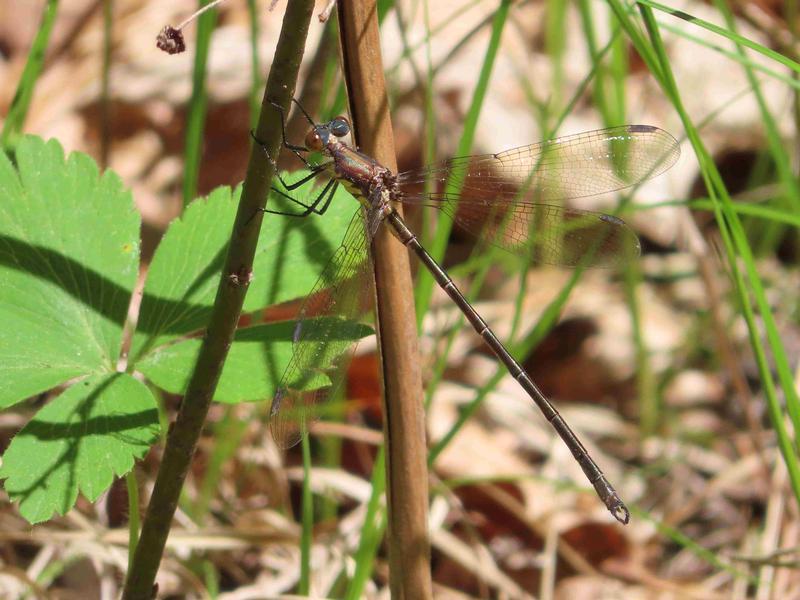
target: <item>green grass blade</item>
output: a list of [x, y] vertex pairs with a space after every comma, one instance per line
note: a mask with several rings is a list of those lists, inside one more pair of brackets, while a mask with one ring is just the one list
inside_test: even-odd
[[639, 5], [660, 11], [678, 18], [719, 35], [734, 42], [738, 45], [746, 47], [759, 53], [800, 74], [800, 64], [777, 52], [769, 48], [748, 39], [736, 33], [732, 30], [726, 29], [709, 22], [651, 0], [637, 0]]
[[201, 524], [205, 522], [212, 500], [218, 492], [220, 481], [224, 476], [224, 467], [235, 454], [250, 422], [249, 419], [240, 419], [236, 413], [236, 407], [226, 406], [224, 415], [220, 421], [214, 424], [214, 434], [207, 465], [193, 505], [183, 507], [196, 524]]
[[[192, 94], [189, 104], [187, 117], [184, 156], [184, 174], [182, 191], [184, 208], [197, 196], [199, 170], [202, 152], [204, 127], [207, 109], [207, 92], [205, 86], [207, 60], [211, 42], [211, 37], [217, 21], [217, 9], [211, 9], [203, 13], [198, 19], [196, 44], [192, 80]], [[209, 0], [201, 0], [199, 4], [201, 8], [207, 4]]]
[[251, 87], [248, 101], [249, 103], [251, 128], [255, 128], [260, 111], [260, 100], [261, 90], [264, 84], [258, 49], [258, 42], [260, 34], [259, 9], [255, 0], [247, 0], [250, 29], [251, 65]]
[[548, 106], [552, 110], [558, 110], [562, 103], [562, 91], [565, 86], [564, 64], [565, 58], [567, 34], [567, 11], [569, 3], [558, 0], [548, 0], [546, 14], [545, 37], [545, 44], [546, 52], [551, 61], [552, 77]]
[[[455, 10], [442, 20], [440, 25], [432, 29], [428, 27], [426, 29], [427, 32], [424, 38], [404, 49], [397, 61], [391, 66], [386, 69], [387, 79], [394, 78], [400, 68], [409, 57], [422, 46], [430, 44], [430, 41], [448, 27], [459, 23], [460, 17], [476, 5], [480, 4], [484, 0], [471, 0], [458, 6]], [[448, 54], [450, 56], [470, 40], [473, 39], [477, 29], [474, 28], [462, 37], [462, 41], [456, 44]], [[434, 76], [441, 66], [434, 68]], [[446, 57], [441, 63], [446, 63], [448, 59]], [[483, 22], [477, 28], [483, 27]]]
[[[469, 154], [472, 147], [478, 119], [488, 87], [491, 74], [510, 7], [512, 3], [508, 0], [502, 0], [493, 20], [492, 33], [485, 59], [482, 66], [465, 121], [464, 130], [457, 149], [456, 156], [463, 156]], [[431, 275], [424, 271], [419, 275], [415, 293], [415, 303], [418, 322], [427, 312], [430, 303], [434, 282]], [[428, 250], [436, 261], [442, 260], [452, 226], [450, 220], [444, 219], [439, 222], [435, 236]], [[451, 193], [458, 194], [464, 182], [451, 177], [446, 184], [446, 190]]]
[[386, 519], [385, 508], [381, 501], [384, 495], [386, 478], [385, 473], [385, 455], [384, 446], [381, 445], [376, 456], [371, 480], [372, 492], [368, 502], [359, 544], [355, 557], [356, 568], [352, 579], [344, 596], [345, 600], [357, 600], [364, 597], [364, 591], [367, 583], [374, 569], [376, 555], [386, 527]]
[[313, 538], [314, 506], [311, 485], [311, 474], [312, 462], [309, 436], [303, 436], [301, 443], [303, 467], [303, 474], [301, 508], [301, 514], [302, 526], [300, 544], [300, 579], [298, 585], [298, 594], [306, 596], [310, 593], [311, 553]]
[[[449, 328], [449, 332], [443, 349], [428, 379], [426, 386], [425, 406], [427, 410], [431, 403], [437, 387], [442, 378], [447, 367], [447, 359], [459, 333], [465, 325], [465, 318], [459, 310], [455, 321]], [[474, 254], [467, 262], [456, 269], [451, 269], [450, 273], [455, 276], [463, 270], [474, 270], [475, 272], [471, 279], [469, 288], [464, 295], [470, 303], [474, 301], [482, 287], [493, 261], [494, 247], [489, 253], [477, 260]], [[477, 269], [473, 268], [477, 264]]]
[[[424, 122], [423, 164], [432, 164], [436, 157], [436, 118], [434, 108], [434, 79], [435, 75], [430, 42], [431, 37], [430, 10], [429, 1], [423, 2], [424, 22], [426, 33], [425, 39], [426, 79], [424, 90]], [[429, 244], [429, 235], [431, 227], [431, 209], [426, 207], [422, 211], [422, 221], [419, 236], [422, 243], [426, 248]], [[432, 190], [432, 182], [428, 179], [424, 185], [423, 193], [428, 195]], [[421, 330], [422, 319], [425, 315], [416, 314], [418, 330]]]
[[138, 480], [134, 469], [129, 472], [125, 477], [128, 500], [128, 569], [129, 569], [138, 541], [140, 522], [140, 517]]
[[625, 291], [631, 318], [636, 367], [636, 385], [639, 408], [640, 431], [644, 437], [654, 434], [662, 421], [657, 382], [649, 357], [649, 353], [642, 326], [641, 307], [639, 300], [638, 289], [643, 280], [640, 266], [633, 262], [625, 268]]
[[[783, 197], [790, 212], [796, 213], [800, 212], [800, 185], [793, 171], [791, 160], [781, 139], [777, 124], [768, 106], [760, 85], [751, 68], [743, 64], [744, 70], [757, 102], [763, 123], [766, 131], [769, 150], [777, 168], [778, 175], [784, 189]], [[735, 22], [732, 14], [724, 3], [714, 1], [717, 7], [723, 15], [731, 32], [735, 32]], [[745, 59], [745, 53], [741, 44], [737, 42], [737, 52], [741, 58]]]
[[36, 84], [44, 64], [45, 55], [58, 8], [58, 0], [48, 0], [42, 11], [42, 19], [28, 55], [27, 61], [6, 118], [0, 138], [0, 146], [7, 151], [13, 150], [16, 146], [19, 137], [22, 133], [25, 121]]
[[[685, 27], [673, 25], [669, 23], [659, 22], [659, 26], [664, 30], [690, 41], [698, 45], [714, 51], [751, 69], [759, 71], [784, 84], [795, 89], [800, 89], [800, 81], [792, 76], [770, 68], [765, 65], [737, 52], [723, 48], [704, 39], [698, 36], [692, 35]], [[746, 92], [750, 92], [749, 86]]]
[[[621, 117], [624, 113], [624, 107], [621, 114], [616, 115], [612, 103], [608, 89], [611, 77], [611, 68], [606, 65], [603, 58], [603, 53], [598, 48], [594, 24], [596, 19], [590, 8], [595, 5], [588, 0], [579, 0], [578, 5], [584, 35], [595, 75], [592, 93], [593, 100], [605, 123], [612, 125], [622, 124]], [[618, 25], [611, 36], [612, 45], [619, 45]]]
[[653, 519], [651, 515], [633, 506], [631, 509], [632, 514], [637, 517], [648, 521], [657, 529], [660, 534], [674, 542], [675, 544], [687, 549], [698, 558], [719, 570], [724, 571], [737, 578], [746, 579], [752, 584], [757, 584], [757, 578], [737, 568], [732, 564], [721, 559], [719, 555], [714, 551], [704, 547], [677, 529], [664, 522]]
[[[755, 357], [765, 394], [768, 412], [778, 439], [778, 444], [787, 469], [795, 497], [800, 501], [800, 467], [797, 456], [797, 445], [788, 432], [764, 346], [761, 339], [761, 333], [751, 301], [751, 296], [755, 301], [784, 396], [787, 410], [795, 432], [800, 431], [800, 403], [787, 356], [755, 265], [755, 261], [736, 211], [716, 166], [701, 140], [699, 134], [685, 109], [652, 11], [646, 6], [640, 4], [640, 9], [653, 45], [653, 52], [660, 64], [660, 82], [681, 117], [689, 139], [697, 156], [709, 196], [714, 205], [714, 212], [727, 256], [729, 270], [748, 330], [751, 347]], [[740, 260], [745, 270], [746, 280], [739, 267]]]
[[[570, 294], [582, 275], [582, 269], [577, 268], [571, 272], [570, 278], [560, 291], [558, 295], [548, 306], [535, 326], [521, 342], [506, 345], [512, 356], [525, 356], [531, 352], [557, 322]], [[507, 373], [505, 367], [498, 363], [495, 372], [477, 392], [475, 398], [460, 412], [459, 417], [450, 429], [431, 449], [429, 453], [429, 464], [433, 464], [439, 455], [447, 446], [464, 425], [478, 409], [488, 393], [492, 390]]]
[[[732, 210], [739, 215], [744, 215], [788, 225], [795, 227], [800, 228], [800, 214], [788, 212], [784, 209], [777, 208], [755, 204], [737, 202], [733, 205]], [[685, 203], [689, 208], [702, 210], [713, 211], [715, 205], [711, 200], [699, 199]], [[650, 209], [675, 203], [657, 203], [645, 208]], [[682, 201], [678, 204], [684, 205]]]
[[103, 35], [100, 102], [100, 156], [99, 163], [102, 168], [106, 168], [108, 163], [111, 139], [111, 107], [110, 84], [110, 73], [112, 57], [113, 37], [113, 14], [114, 4], [113, 0], [103, 0]]

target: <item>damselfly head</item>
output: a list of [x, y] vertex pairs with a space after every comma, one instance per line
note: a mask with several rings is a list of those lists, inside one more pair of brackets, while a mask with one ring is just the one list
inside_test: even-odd
[[305, 139], [305, 144], [308, 149], [314, 151], [321, 151], [329, 144], [331, 134], [338, 139], [349, 134], [351, 129], [349, 120], [343, 116], [338, 116], [327, 123], [315, 125], [308, 133]]
[[330, 133], [327, 127], [318, 125], [311, 129], [306, 136], [305, 141], [305, 146], [312, 151], [321, 151], [327, 144]]

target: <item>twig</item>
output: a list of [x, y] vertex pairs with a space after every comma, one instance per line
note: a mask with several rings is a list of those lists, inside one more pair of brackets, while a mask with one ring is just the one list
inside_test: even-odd
[[[273, 164], [263, 159], [262, 150], [254, 144], [250, 158], [225, 264], [208, 328], [180, 410], [170, 430], [163, 456], [123, 594], [124, 600], [142, 600], [152, 598], [155, 591], [153, 585], [183, 484], [237, 325], [249, 281], [262, 218], [259, 208], [264, 207], [274, 172]], [[272, 101], [287, 108], [293, 93], [313, 10], [313, 2], [309, 0], [294, 0], [288, 4], [267, 84], [256, 134], [273, 155], [277, 154], [280, 144], [279, 116], [272, 106]]]

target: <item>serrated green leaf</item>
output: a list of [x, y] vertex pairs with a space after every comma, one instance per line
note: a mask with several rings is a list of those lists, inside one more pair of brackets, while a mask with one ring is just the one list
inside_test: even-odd
[[[292, 337], [296, 322], [292, 321], [259, 325], [238, 330], [227, 359], [215, 393], [214, 400], [230, 403], [271, 399], [292, 353]], [[171, 393], [183, 393], [200, 349], [201, 339], [191, 339], [159, 348], [148, 356], [136, 366], [153, 383]], [[355, 341], [373, 333], [372, 329], [364, 325], [336, 319], [333, 327], [325, 327], [324, 331], [333, 334], [336, 338]], [[323, 387], [330, 382], [320, 374], [304, 382], [311, 389]], [[309, 341], [313, 341], [313, 332], [320, 329], [309, 321]]]
[[4, 454], [0, 477], [5, 479], [5, 489], [11, 499], [19, 502], [20, 513], [31, 523], [40, 522], [50, 518], [54, 513], [63, 514], [72, 508], [79, 492], [92, 501], [108, 488], [114, 477], [125, 474], [133, 467], [134, 459], [143, 457], [158, 435], [158, 415], [154, 398], [145, 386], [127, 374], [115, 373], [90, 377], [72, 386], [42, 409], [14, 438]]
[[[206, 325], [214, 300], [240, 194], [239, 188], [232, 193], [228, 188], [220, 188], [189, 206], [181, 218], [173, 222], [159, 245], [149, 270], [131, 354], [134, 363], [142, 359], [146, 353], [181, 336], [197, 330]], [[303, 296], [311, 289], [320, 271], [338, 246], [357, 205], [347, 192], [339, 190], [324, 215], [295, 218], [266, 214], [255, 258], [252, 277], [244, 307], [244, 312], [252, 312], [267, 306]], [[292, 196], [303, 202], [311, 202], [319, 190], [309, 185], [293, 191]], [[271, 196], [268, 206], [297, 211], [301, 208]], [[304, 172], [284, 176], [287, 181], [302, 177]]]
[[[114, 477], [131, 469], [135, 458], [143, 455], [157, 435], [157, 411], [149, 391], [128, 375], [114, 372], [120, 352], [121, 335], [138, 269], [140, 220], [130, 196], [114, 173], [100, 174], [92, 159], [76, 152], [65, 159], [60, 144], [27, 137], [17, 146], [16, 166], [0, 153], [0, 378], [0, 406], [6, 406], [75, 378], [85, 377], [45, 407], [16, 436], [3, 457], [1, 472], [7, 492], [30, 522], [38, 522], [71, 509], [80, 491], [91, 500], [107, 489]], [[190, 207], [184, 218], [172, 225], [151, 267], [134, 348], [150, 348], [205, 326], [213, 300], [239, 194], [223, 189]], [[305, 295], [337, 245], [356, 206], [345, 193], [333, 202], [325, 220], [269, 217], [257, 253], [247, 310]], [[282, 325], [284, 343], [267, 352], [265, 329], [240, 332], [218, 394], [231, 401], [269, 397], [288, 357], [292, 325]], [[182, 392], [195, 358], [198, 342], [188, 341], [149, 355], [143, 369], [165, 388]], [[269, 358], [275, 354], [275, 367], [270, 369]], [[270, 236], [274, 225], [286, 225]]]
[[0, 151], [0, 324], [0, 407], [6, 407], [78, 376], [113, 371], [119, 356], [121, 333], [137, 274], [140, 220], [129, 193], [115, 174], [108, 172], [100, 175], [92, 158], [80, 153], [72, 153], [66, 160], [59, 142], [27, 136], [18, 145], [16, 153], [17, 169]]

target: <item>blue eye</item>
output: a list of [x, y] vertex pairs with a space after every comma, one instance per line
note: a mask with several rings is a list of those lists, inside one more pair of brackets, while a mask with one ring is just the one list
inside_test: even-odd
[[338, 116], [329, 123], [330, 130], [333, 135], [337, 137], [342, 137], [350, 133], [350, 124], [347, 118], [343, 116]]

